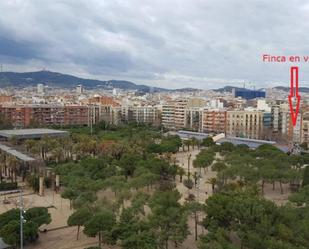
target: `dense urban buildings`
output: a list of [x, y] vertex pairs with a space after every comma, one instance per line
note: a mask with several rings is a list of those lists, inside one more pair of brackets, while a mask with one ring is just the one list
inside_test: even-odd
[[196, 92], [173, 92], [167, 93], [163, 92], [140, 94], [134, 91], [125, 91], [118, 89], [105, 90], [101, 92], [84, 89], [83, 85], [77, 85], [76, 89], [54, 89], [44, 84], [37, 84], [37, 95], [22, 89], [10, 91], [0, 95], [0, 116], [11, 123], [14, 128], [41, 127], [74, 125], [89, 126], [101, 121], [116, 125], [130, 123], [140, 123], [163, 127], [169, 130], [188, 130], [213, 134], [223, 133], [228, 136], [232, 136], [255, 139], [278, 140], [282, 142], [308, 143], [309, 137], [308, 127], [309, 123], [308, 112], [308, 105], [304, 100], [301, 104], [301, 109], [296, 126], [292, 125], [287, 99], [280, 99], [274, 90], [268, 90], [265, 98], [265, 91], [257, 91], [245, 89], [228, 92], [202, 91]]

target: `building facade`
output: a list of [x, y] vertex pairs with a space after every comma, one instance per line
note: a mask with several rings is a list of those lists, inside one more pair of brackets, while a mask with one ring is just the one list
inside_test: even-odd
[[227, 124], [227, 111], [225, 110], [215, 109], [211, 110], [205, 109], [204, 111], [203, 109], [202, 120], [202, 131], [206, 133], [224, 133], [226, 132]]
[[243, 110], [235, 111], [227, 111], [227, 129], [226, 131], [227, 135], [247, 138], [258, 139], [260, 138], [263, 127], [263, 114], [261, 111], [249, 110], [251, 111]]
[[[11, 122], [14, 127], [18, 128], [33, 127], [37, 126], [64, 125], [88, 125], [90, 117], [90, 108], [86, 106], [73, 105], [67, 106], [45, 105], [9, 105], [5, 106], [0, 106], [0, 113], [7, 119]], [[95, 112], [92, 113], [95, 115]]]

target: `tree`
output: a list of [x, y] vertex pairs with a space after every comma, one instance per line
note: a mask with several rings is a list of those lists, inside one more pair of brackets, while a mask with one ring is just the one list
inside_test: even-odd
[[201, 172], [201, 168], [204, 168], [204, 170], [212, 164], [215, 158], [215, 153], [211, 150], [204, 149], [198, 154], [193, 162], [193, 166], [200, 169]]
[[187, 150], [190, 151], [190, 146], [192, 142], [191, 140], [187, 139], [188, 140], [184, 140], [183, 143], [186, 147], [187, 145]]
[[98, 213], [94, 214], [91, 219], [84, 224], [85, 228], [84, 229], [84, 233], [89, 236], [94, 236], [98, 235], [99, 239], [99, 248], [100, 246], [101, 248], [102, 240], [105, 239], [107, 243], [112, 241], [111, 232], [113, 228], [116, 223], [116, 219], [114, 214], [110, 211], [106, 210], [103, 210]]
[[155, 237], [151, 232], [142, 230], [138, 233], [132, 234], [131, 236], [124, 238], [121, 244], [122, 248], [125, 249], [157, 249], [158, 247], [157, 242]]
[[199, 140], [197, 138], [193, 137], [189, 140], [192, 140], [190, 141], [193, 148], [194, 151], [195, 146], [199, 146]]
[[192, 189], [194, 185], [194, 183], [190, 177], [189, 179], [185, 179], [183, 182], [184, 186], [189, 189]]
[[214, 143], [216, 142], [214, 142], [212, 137], [208, 137], [204, 139], [203, 138], [201, 145], [206, 147], [210, 147], [216, 144]]
[[194, 214], [194, 218], [195, 226], [194, 224], [195, 230], [195, 239], [197, 242], [198, 238], [198, 220], [198, 212], [200, 212], [204, 210], [204, 205], [203, 205], [196, 201], [191, 201], [193, 202], [187, 202], [186, 204], [186, 208], [189, 212]]
[[309, 166], [306, 166], [304, 172], [302, 184], [303, 187], [309, 185]]
[[139, 196], [137, 199], [133, 200], [132, 206], [128, 208], [123, 210], [120, 216], [119, 221], [116, 226], [113, 232], [117, 234], [117, 238], [121, 241], [120, 243], [122, 248], [127, 249], [157, 249], [158, 247], [157, 239], [154, 233], [150, 223], [142, 218], [145, 212], [139, 207], [144, 204], [145, 204], [145, 200], [143, 196]]
[[294, 208], [289, 205], [279, 207], [272, 202], [264, 199], [252, 192], [248, 191], [226, 191], [214, 195], [207, 199], [205, 209], [206, 215], [203, 224], [208, 231], [208, 235], [202, 235], [199, 248], [203, 249], [210, 248], [246, 248], [250, 249], [269, 248], [306, 248], [309, 242], [308, 233], [308, 221], [304, 221], [305, 217], [309, 217], [308, 209], [304, 209]]
[[9, 129], [13, 128], [13, 126], [9, 119], [4, 115], [5, 114], [0, 113], [0, 129]]
[[232, 143], [228, 142], [224, 142], [219, 146], [215, 148], [219, 150], [219, 152], [232, 152], [235, 148], [235, 147]]
[[217, 178], [215, 177], [211, 177], [213, 178], [209, 178], [206, 182], [206, 183], [210, 184], [212, 188], [212, 192], [214, 193], [216, 184], [217, 184]]
[[126, 178], [129, 176], [133, 176], [134, 172], [136, 168], [136, 164], [139, 159], [140, 161], [140, 157], [138, 155], [130, 154], [124, 154], [119, 161], [119, 166], [121, 167]]
[[[43, 224], [49, 224], [51, 221], [50, 215], [48, 212], [47, 208], [43, 207], [37, 207], [28, 209], [24, 215], [25, 221], [23, 228], [23, 243], [30, 243], [35, 241], [38, 237], [38, 228]], [[13, 245], [20, 245], [20, 218], [18, 209], [12, 209], [0, 215], [0, 237], [2, 237], [5, 243]]]
[[211, 168], [213, 171], [221, 172], [222, 171], [226, 169], [227, 167], [227, 166], [224, 162], [220, 161], [217, 161], [219, 162], [214, 163]]
[[[17, 247], [20, 243], [20, 222], [17, 220], [12, 220], [7, 224], [0, 228], [0, 235], [5, 243], [9, 244], [10, 245], [14, 245]], [[38, 225], [31, 221], [24, 223], [23, 230], [23, 243], [32, 242], [33, 242], [37, 239], [38, 235]]]
[[0, 215], [0, 227], [2, 227], [7, 224], [11, 221], [14, 220], [18, 220], [19, 218], [20, 213], [19, 209], [11, 209], [6, 212], [1, 214]]
[[300, 206], [304, 204], [307, 205], [309, 205], [309, 185], [306, 186], [300, 189], [301, 190], [297, 193], [292, 194], [289, 198], [290, 201], [295, 203]]
[[80, 226], [83, 226], [86, 222], [90, 220], [92, 216], [92, 214], [89, 209], [85, 208], [82, 208], [77, 210], [72, 214], [70, 215], [67, 222], [69, 226], [77, 226], [77, 233], [76, 240], [78, 240], [79, 236]]
[[97, 197], [95, 192], [93, 191], [87, 191], [80, 193], [73, 201], [73, 208], [76, 209], [81, 208], [86, 205], [92, 203], [97, 200]]
[[78, 191], [74, 190], [70, 188], [65, 188], [64, 192], [61, 195], [61, 197], [65, 199], [69, 199], [70, 201], [70, 210], [72, 207], [73, 200], [77, 198], [79, 194]]
[[178, 166], [177, 168], [177, 172], [179, 176], [180, 180], [181, 183], [184, 175], [185, 175], [185, 171], [182, 167]]
[[26, 211], [25, 215], [24, 215], [26, 220], [30, 220], [36, 224], [39, 226], [37, 227], [39, 227], [44, 224], [49, 224], [51, 221], [51, 216], [48, 212], [48, 209], [45, 207], [33, 207], [35, 208], [31, 208]]
[[176, 245], [181, 242], [186, 238], [189, 233], [187, 222], [187, 214], [184, 208], [179, 204], [180, 194], [177, 190], [172, 191], [158, 191], [154, 193], [150, 200], [149, 205], [152, 212], [149, 218], [151, 223], [153, 227], [156, 231], [160, 245], [168, 249], [168, 241], [170, 240], [174, 241]]

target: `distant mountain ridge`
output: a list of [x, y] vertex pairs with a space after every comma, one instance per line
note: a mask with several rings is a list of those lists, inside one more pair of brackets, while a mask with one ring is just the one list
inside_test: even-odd
[[[278, 86], [273, 88], [275, 88], [275, 89], [284, 91], [289, 92], [290, 90], [290, 88], [288, 87]], [[309, 93], [309, 87], [299, 87], [299, 92]]]
[[[39, 83], [55, 87], [68, 88], [73, 88], [80, 84], [82, 84], [85, 88], [92, 89], [99, 87], [105, 89], [111, 89], [116, 88], [126, 90], [136, 90], [142, 92], [196, 92], [202, 90], [195, 88], [191, 88], [169, 89], [136, 84], [132, 82], [123, 80], [108, 80], [108, 81], [92, 79], [88, 79], [82, 78], [67, 74], [65, 74], [43, 70], [44, 71], [30, 72], [19, 73], [13, 72], [0, 72], [0, 87], [7, 87], [11, 86], [18, 87], [35, 86]], [[243, 89], [245, 88], [228, 85], [221, 88], [213, 89], [214, 91], [219, 92], [232, 92], [232, 88], [239, 89]], [[275, 89], [280, 90], [288, 92], [290, 87], [278, 86], [272, 88]], [[309, 93], [309, 87], [300, 87], [299, 90], [301, 92]], [[266, 89], [262, 88], [261, 91]]]
[[106, 89], [110, 89], [115, 88], [127, 90], [136, 90], [144, 92], [157, 91], [168, 91], [168, 89], [161, 88], [148, 86], [144, 85], [139, 85], [129, 81], [119, 80], [112, 80], [106, 81], [80, 78], [75, 76], [55, 72], [47, 71], [39, 71], [35, 72], [27, 72], [23, 73], [9, 72], [0, 72], [0, 87], [17, 86], [15, 87], [35, 86], [38, 84], [45, 84], [47, 85], [65, 88], [71, 88], [75, 87], [80, 84], [87, 88], [93, 88], [100, 87]]
[[[241, 87], [228, 86], [226, 86], [221, 88], [215, 89], [213, 89], [214, 91], [223, 93], [224, 92], [232, 92], [233, 89], [238, 90], [245, 89]], [[274, 89], [281, 90], [287, 92], [291, 91], [289, 87], [280, 86], [276, 86], [269, 89]], [[299, 92], [309, 93], [309, 87], [299, 87]], [[259, 89], [255, 89], [258, 90], [266, 90], [265, 88], [261, 88]]]

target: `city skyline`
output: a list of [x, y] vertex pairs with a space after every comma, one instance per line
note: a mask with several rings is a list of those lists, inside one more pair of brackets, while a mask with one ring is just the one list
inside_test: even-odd
[[[0, 3], [2, 14], [0, 18], [0, 64], [3, 64], [3, 71], [35, 71], [44, 69], [75, 75], [80, 77], [104, 80], [127, 80], [135, 83], [158, 87], [179, 88], [191, 87], [205, 89], [212, 89], [227, 85], [242, 86], [244, 82], [251, 82], [257, 88], [280, 85], [288, 86], [290, 63], [265, 63], [262, 58], [263, 54], [280, 55], [292, 55], [307, 56], [306, 45], [309, 37], [304, 31], [308, 25], [307, 19], [309, 6], [301, 1], [278, 2], [252, 1], [245, 3], [237, 1], [206, 1], [181, 1], [155, 2], [135, 1], [128, 3], [120, 1], [86, 1], [63, 2], [45, 1], [44, 3], [28, 1], [8, 1]], [[300, 63], [300, 86], [308, 87], [309, 72], [304, 63]]]

